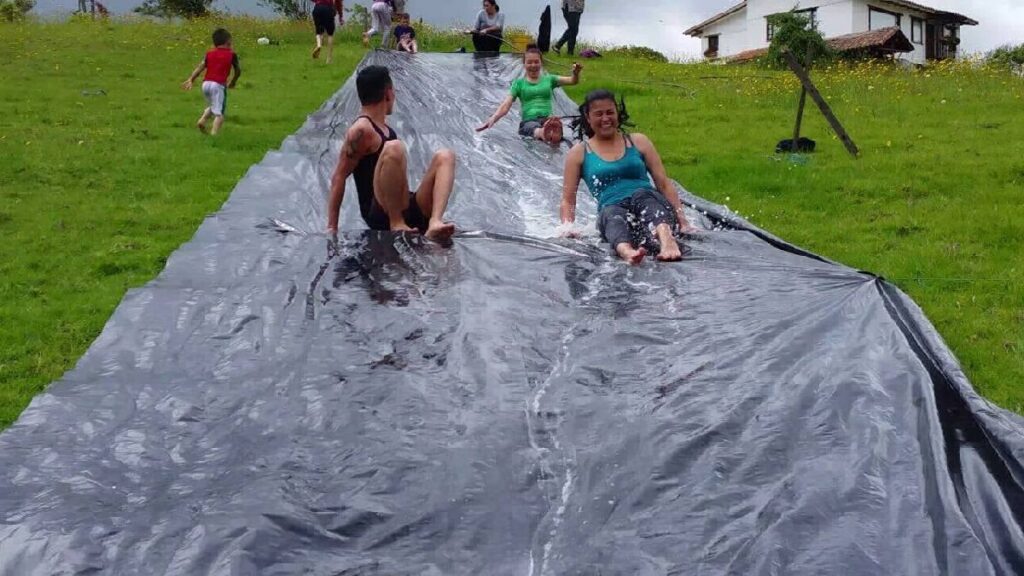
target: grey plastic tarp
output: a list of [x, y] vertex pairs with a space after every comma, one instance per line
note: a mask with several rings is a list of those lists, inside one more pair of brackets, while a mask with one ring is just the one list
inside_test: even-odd
[[[563, 154], [516, 138], [513, 118], [482, 136], [472, 131], [501, 101], [520, 66], [512, 58], [375, 53], [364, 62], [391, 66], [400, 99], [392, 123], [410, 147], [411, 173], [421, 174], [435, 148], [453, 147], [460, 163], [451, 215], [464, 232], [450, 249], [415, 239], [361, 231], [351, 191], [337, 249], [323, 235], [325, 197], [344, 129], [359, 110], [351, 79], [300, 131], [248, 172], [221, 211], [207, 219], [156, 280], [129, 293], [77, 367], [47, 389], [0, 439], [0, 574], [646, 575], [865, 574], [981, 576], [1024, 573], [1024, 421], [981, 400], [918, 307], [885, 280], [816, 257], [776, 239], [720, 207], [684, 193], [692, 218], [704, 228], [683, 263], [632, 268], [619, 264], [593, 235], [581, 241], [555, 239]], [[594, 204], [584, 198], [579, 212], [592, 228]], [[560, 94], [562, 113], [573, 106]]]

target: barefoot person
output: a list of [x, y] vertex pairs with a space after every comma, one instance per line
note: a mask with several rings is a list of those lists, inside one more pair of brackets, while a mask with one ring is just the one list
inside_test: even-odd
[[370, 48], [370, 39], [377, 34], [381, 34], [381, 40], [380, 49], [387, 49], [390, 36], [390, 32], [392, 24], [393, 4], [393, 0], [378, 0], [372, 3], [370, 10], [371, 20], [371, 28], [363, 33], [363, 42], [365, 47]]
[[319, 57], [324, 44], [324, 37], [326, 37], [327, 49], [326, 63], [330, 64], [333, 56], [334, 35], [336, 30], [336, 19], [340, 20], [343, 25], [343, 0], [314, 0], [314, 6], [311, 14], [315, 29], [315, 47], [312, 52], [312, 57], [315, 59]]
[[369, 66], [358, 73], [356, 81], [358, 96], [362, 105], [360, 116], [347, 131], [337, 167], [332, 178], [328, 207], [328, 233], [336, 233], [347, 180], [350, 175], [354, 177], [361, 216], [370, 229], [399, 232], [422, 232], [431, 240], [442, 240], [450, 237], [455, 231], [454, 225], [444, 221], [443, 217], [453, 188], [456, 164], [454, 154], [449, 150], [441, 150], [435, 154], [417, 192], [411, 193], [407, 178], [407, 156], [405, 147], [386, 122], [394, 107], [395, 93], [388, 68], [381, 66]]
[[477, 131], [483, 131], [492, 127], [510, 111], [516, 100], [522, 101], [522, 120], [518, 129], [521, 136], [545, 141], [553, 145], [560, 145], [563, 138], [561, 119], [552, 118], [554, 95], [554, 91], [557, 87], [575, 85], [579, 83], [582, 66], [578, 64], [573, 65], [571, 77], [561, 77], [550, 74], [543, 74], [541, 51], [536, 45], [531, 45], [526, 48], [524, 55], [525, 77], [514, 80], [509, 94], [497, 110]]
[[[202, 91], [208, 105], [195, 125], [200, 132], [216, 135], [221, 129], [225, 119], [228, 89], [234, 89], [241, 74], [241, 69], [237, 55], [232, 49], [232, 38], [227, 30], [221, 28], [214, 31], [212, 37], [214, 48], [207, 52], [203, 60], [181, 86], [186, 90], [191, 90], [196, 79], [205, 70], [204, 81], [202, 85]], [[213, 117], [212, 127], [208, 133], [207, 123]], [[228, 82], [232, 70], [234, 75]]]
[[[647, 254], [648, 245], [658, 251], [657, 259], [663, 261], [677, 261], [683, 258], [675, 235], [681, 231], [690, 231], [677, 191], [667, 175], [659, 155], [652, 142], [642, 134], [628, 134], [621, 127], [629, 121], [625, 105], [616, 103], [614, 95], [606, 90], [597, 90], [588, 94], [580, 108], [580, 118], [575, 125], [580, 141], [568, 154], [565, 165], [561, 221], [569, 225], [575, 222], [577, 192], [581, 178], [599, 203], [599, 230], [621, 258], [634, 265], [641, 263]], [[651, 185], [652, 176], [656, 188]]]

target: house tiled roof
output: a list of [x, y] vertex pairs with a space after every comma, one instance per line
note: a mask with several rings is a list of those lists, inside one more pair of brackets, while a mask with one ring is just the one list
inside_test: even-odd
[[914, 46], [899, 27], [890, 27], [876, 30], [839, 36], [827, 39], [830, 46], [840, 52], [874, 48], [883, 48], [895, 52], [914, 52]]
[[[897, 27], [890, 27], [877, 30], [843, 35], [827, 39], [828, 44], [836, 51], [843, 52], [858, 50], [883, 50], [887, 52], [910, 52], [914, 51], [914, 46], [902, 31]], [[768, 52], [767, 48], [748, 50], [737, 54], [727, 59], [731, 63], [744, 63], [765, 56]]]
[[747, 1], [745, 0], [738, 4], [696, 25], [685, 31], [685, 34], [691, 36], [698, 36], [703, 32], [703, 28], [719, 21], [741, 10], [745, 9], [747, 5]]
[[[979, 25], [978, 21], [958, 13], [939, 10], [929, 7], [907, 0], [880, 0], [886, 3], [942, 17], [957, 23], [964, 25]], [[726, 18], [746, 8], [748, 2], [745, 0], [738, 4], [696, 25], [685, 31], [685, 34], [691, 36], [700, 36], [706, 27]]]

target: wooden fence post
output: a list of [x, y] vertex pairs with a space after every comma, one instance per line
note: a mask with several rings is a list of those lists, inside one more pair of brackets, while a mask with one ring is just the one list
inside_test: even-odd
[[815, 102], [835, 132], [851, 155], [855, 157], [859, 157], [859, 150], [834, 113], [815, 86], [804, 68], [789, 49], [784, 49], [782, 54], [789, 67], [800, 80], [805, 90]]

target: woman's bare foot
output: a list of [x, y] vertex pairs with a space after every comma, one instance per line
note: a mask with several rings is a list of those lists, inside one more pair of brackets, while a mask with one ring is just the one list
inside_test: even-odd
[[551, 118], [545, 122], [543, 129], [544, 140], [551, 145], [554, 146], [560, 145], [563, 137], [563, 126], [559, 118]]
[[643, 247], [636, 249], [626, 242], [617, 246], [616, 250], [621, 258], [631, 265], [635, 266], [641, 264], [647, 255], [647, 250]]
[[670, 226], [666, 224], [661, 224], [656, 230], [660, 246], [660, 250], [656, 260], [664, 262], [676, 262], [682, 260], [682, 252]]
[[449, 239], [455, 232], [455, 228], [454, 224], [448, 223], [441, 220], [432, 219], [425, 234], [427, 239], [435, 241], [441, 241]]
[[315, 59], [319, 58], [322, 48], [321, 46], [317, 46], [313, 49], [312, 54], [312, 58]]

